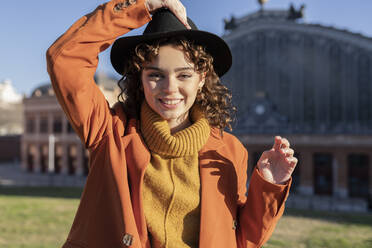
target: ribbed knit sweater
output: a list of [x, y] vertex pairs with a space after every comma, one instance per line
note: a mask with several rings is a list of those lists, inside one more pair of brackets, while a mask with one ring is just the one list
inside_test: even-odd
[[145, 172], [142, 194], [144, 210], [146, 221], [150, 235], [151, 246], [155, 248], [165, 247], [169, 248], [198, 247], [200, 218], [200, 183], [198, 157], [198, 152], [206, 142], [210, 134], [210, 128], [207, 120], [202, 113], [197, 107], [193, 107], [190, 113], [192, 125], [172, 135], [169, 127], [167, 121], [163, 119], [149, 107], [145, 100], [141, 108], [141, 131], [147, 145], [151, 152], [151, 160]]

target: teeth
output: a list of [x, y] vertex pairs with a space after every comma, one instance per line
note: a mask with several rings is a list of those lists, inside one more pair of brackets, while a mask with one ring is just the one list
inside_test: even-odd
[[179, 103], [180, 101], [181, 103], [181, 99], [173, 100], [169, 100], [161, 99], [162, 102], [169, 105], [174, 105]]

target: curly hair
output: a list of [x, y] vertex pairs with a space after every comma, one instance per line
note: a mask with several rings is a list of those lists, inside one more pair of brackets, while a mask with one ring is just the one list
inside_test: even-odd
[[195, 65], [195, 71], [199, 73], [205, 73], [205, 82], [202, 88], [198, 93], [194, 104], [198, 104], [203, 112], [210, 125], [218, 128], [222, 131], [227, 127], [232, 130], [231, 124], [235, 121], [236, 108], [233, 106], [231, 93], [228, 88], [223, 85], [214, 70], [213, 65], [213, 57], [207, 53], [204, 46], [196, 44], [184, 37], [174, 37], [170, 38], [161, 39], [148, 43], [139, 43], [127, 56], [128, 58], [123, 69], [123, 77], [118, 82], [121, 92], [118, 96], [118, 100], [123, 106], [129, 118], [138, 118], [140, 111], [140, 104], [144, 99], [144, 94], [142, 88], [141, 75], [143, 67], [146, 61], [151, 61], [157, 56], [160, 47], [166, 45], [172, 45], [181, 49], [185, 54], [187, 59]]

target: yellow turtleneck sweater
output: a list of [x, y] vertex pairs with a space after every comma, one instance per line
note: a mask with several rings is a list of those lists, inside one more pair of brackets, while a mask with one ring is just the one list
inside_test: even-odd
[[192, 125], [172, 135], [169, 128], [168, 123], [149, 107], [145, 100], [141, 108], [141, 131], [147, 145], [151, 152], [151, 160], [145, 172], [142, 194], [145, 217], [150, 235], [152, 247], [156, 248], [165, 247], [169, 248], [198, 247], [200, 218], [200, 180], [199, 173], [198, 152], [206, 142], [210, 134], [210, 128], [207, 120], [199, 109], [196, 107], [191, 108], [191, 115]]

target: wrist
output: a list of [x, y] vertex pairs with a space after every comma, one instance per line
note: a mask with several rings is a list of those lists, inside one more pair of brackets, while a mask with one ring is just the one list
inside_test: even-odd
[[265, 171], [260, 169], [258, 165], [257, 168], [258, 172], [263, 179], [268, 182], [274, 184], [281, 185], [285, 185], [289, 182], [290, 178], [288, 179], [282, 180], [280, 181], [276, 181], [270, 173], [265, 173]]

